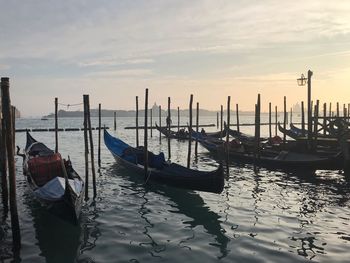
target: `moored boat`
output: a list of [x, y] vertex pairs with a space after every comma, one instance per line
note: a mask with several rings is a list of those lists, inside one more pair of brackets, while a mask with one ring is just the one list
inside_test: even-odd
[[40, 202], [42, 204], [53, 213], [64, 219], [76, 224], [79, 220], [84, 194], [84, 182], [73, 168], [70, 160], [64, 160], [59, 153], [56, 153], [42, 143], [37, 141], [27, 132], [27, 139], [23, 156], [23, 171], [29, 185], [34, 195]]
[[[148, 174], [146, 181], [152, 181], [164, 184], [181, 188], [217, 193], [221, 193], [224, 186], [224, 177], [222, 165], [219, 165], [219, 168], [213, 171], [202, 171], [190, 169], [180, 165], [173, 163], [166, 162], [163, 153], [156, 155], [149, 151]], [[144, 151], [143, 147], [137, 148], [132, 147], [121, 140], [111, 135], [105, 130], [104, 133], [104, 141], [106, 146], [117, 161], [127, 168], [138, 173], [139, 176], [144, 176], [144, 161], [143, 159]]]

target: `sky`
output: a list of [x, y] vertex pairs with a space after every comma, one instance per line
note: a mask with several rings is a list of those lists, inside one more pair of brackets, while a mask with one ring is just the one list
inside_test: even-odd
[[[269, 102], [282, 108], [283, 96], [287, 96], [287, 102], [289, 106], [306, 99], [307, 88], [297, 86], [297, 79], [310, 68], [313, 72], [312, 87], [313, 98], [325, 102], [350, 103], [350, 0], [320, 1], [295, 1], [185, 0], [148, 0], [140, 1], [45, 0], [0, 0], [0, 71], [2, 77], [10, 77], [10, 89], [12, 102], [25, 117], [43, 115], [54, 111], [54, 98], [58, 97], [61, 104], [74, 104], [82, 102], [83, 94], [90, 94], [91, 108], [97, 108], [99, 102], [106, 109], [134, 109], [136, 96], [140, 97], [140, 105], [143, 105], [145, 88], [149, 88], [149, 100], [151, 105], [156, 102], [165, 108], [170, 95], [173, 107], [188, 108], [190, 94], [194, 94], [194, 102], [199, 102], [201, 108], [216, 110], [227, 103], [227, 96], [231, 96], [231, 109], [237, 102], [241, 110], [253, 110], [257, 94], [261, 94], [263, 111], [268, 109]], [[79, 106], [70, 110], [83, 109]]]

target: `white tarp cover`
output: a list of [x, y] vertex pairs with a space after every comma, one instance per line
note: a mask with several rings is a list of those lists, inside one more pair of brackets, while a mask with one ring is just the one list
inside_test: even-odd
[[[55, 177], [43, 186], [38, 189], [34, 191], [35, 195], [40, 198], [53, 201], [58, 200], [64, 195], [65, 189], [65, 178], [59, 177]], [[82, 189], [82, 183], [80, 180], [76, 179], [72, 180], [73, 179], [68, 179], [68, 181], [72, 189], [79, 195]]]

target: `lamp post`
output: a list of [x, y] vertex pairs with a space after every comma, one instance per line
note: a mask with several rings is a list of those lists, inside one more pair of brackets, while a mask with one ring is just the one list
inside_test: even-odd
[[307, 104], [308, 110], [307, 108], [308, 124], [308, 129], [307, 136], [309, 149], [311, 145], [312, 126], [312, 120], [311, 97], [311, 78], [313, 74], [314, 73], [310, 70], [308, 70], [307, 77], [308, 78], [305, 78], [303, 73], [301, 76], [301, 78], [297, 79], [298, 86], [305, 86], [306, 83], [308, 86], [308, 91]]

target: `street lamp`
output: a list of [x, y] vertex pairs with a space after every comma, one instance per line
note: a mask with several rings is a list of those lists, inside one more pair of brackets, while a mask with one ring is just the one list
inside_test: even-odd
[[305, 86], [307, 83], [308, 87], [308, 99], [307, 103], [308, 107], [308, 113], [307, 111], [308, 117], [308, 134], [307, 132], [308, 143], [309, 149], [311, 146], [312, 127], [312, 118], [311, 99], [311, 78], [313, 74], [314, 73], [310, 70], [308, 70], [307, 77], [308, 78], [305, 78], [303, 73], [301, 76], [302, 77], [297, 79], [298, 86]]
[[307, 82], [307, 78], [304, 77], [304, 74], [301, 74], [301, 78], [298, 78], [297, 80], [298, 86], [305, 86]]

